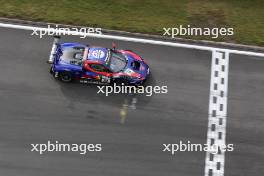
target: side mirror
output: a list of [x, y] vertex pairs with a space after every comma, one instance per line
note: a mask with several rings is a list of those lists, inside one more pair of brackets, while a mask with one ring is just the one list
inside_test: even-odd
[[117, 46], [115, 42], [112, 42], [112, 49], [115, 50], [116, 50]]

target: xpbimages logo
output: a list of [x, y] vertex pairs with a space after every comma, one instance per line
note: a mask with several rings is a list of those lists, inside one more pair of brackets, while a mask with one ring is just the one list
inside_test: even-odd
[[211, 145], [207, 144], [196, 144], [192, 143], [189, 141], [185, 142], [181, 141], [179, 143], [169, 144], [163, 144], [163, 148], [162, 151], [164, 152], [168, 152], [172, 155], [179, 151], [182, 152], [187, 152], [185, 151], [192, 152], [202, 152], [200, 151], [209, 152], [215, 154], [220, 153], [218, 152], [234, 151], [234, 145], [232, 144], [215, 144]]
[[39, 38], [41, 38], [46, 35], [50, 36], [54, 36], [71, 35], [80, 35], [80, 38], [85, 38], [89, 35], [87, 34], [102, 34], [102, 29], [100, 28], [88, 28], [84, 27], [80, 28], [73, 27], [67, 28], [66, 27], [62, 28], [57, 25], [54, 26], [56, 27], [51, 27], [49, 24], [47, 29], [46, 27], [45, 31], [44, 28], [34, 28], [32, 33], [30, 34], [33, 36], [39, 36]]
[[56, 141], [53, 144], [51, 141], [47, 141], [47, 143], [37, 144], [31, 144], [31, 152], [36, 152], [42, 155], [43, 154], [47, 152], [78, 152], [78, 153], [83, 155], [87, 153], [88, 152], [98, 152], [102, 151], [102, 145], [100, 144], [67, 144]]
[[174, 38], [178, 36], [209, 36], [214, 39], [219, 37], [220, 36], [230, 36], [234, 35], [234, 29], [232, 28], [220, 27], [222, 28], [207, 28], [209, 27], [203, 28], [197, 27], [193, 27], [190, 25], [185, 26], [181, 25], [178, 26], [180, 27], [175, 27], [163, 28], [163, 36], [168, 36], [172, 38]]
[[128, 85], [124, 85], [124, 83], [120, 84], [122, 85], [117, 85], [115, 82], [114, 85], [108, 86], [97, 86], [98, 89], [97, 94], [102, 93], [100, 94], [105, 94], [105, 96], [109, 96], [108, 95], [113, 93], [114, 94], [144, 94], [147, 96], [151, 96], [154, 94], [164, 94], [168, 93], [168, 87], [166, 86], [138, 86]]

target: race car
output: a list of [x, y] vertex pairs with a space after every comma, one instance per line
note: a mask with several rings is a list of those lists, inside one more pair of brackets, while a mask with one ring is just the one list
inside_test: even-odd
[[108, 48], [86, 45], [78, 43], [60, 43], [60, 38], [55, 36], [50, 56], [48, 63], [51, 64], [50, 69], [50, 73], [56, 78], [64, 82], [71, 82], [76, 80], [82, 83], [109, 84], [115, 83], [120, 83], [136, 85], [141, 85], [147, 78], [149, 74], [149, 67], [145, 61], [138, 55], [130, 50], [121, 50], [117, 49], [114, 43], [112, 49]]

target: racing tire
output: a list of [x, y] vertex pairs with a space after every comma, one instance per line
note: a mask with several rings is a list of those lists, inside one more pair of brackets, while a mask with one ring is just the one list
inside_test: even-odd
[[50, 67], [49, 72], [49, 73], [53, 75], [54, 73], [52, 67]]
[[72, 73], [67, 71], [64, 71], [59, 74], [59, 79], [63, 82], [68, 83], [73, 81], [73, 77]]

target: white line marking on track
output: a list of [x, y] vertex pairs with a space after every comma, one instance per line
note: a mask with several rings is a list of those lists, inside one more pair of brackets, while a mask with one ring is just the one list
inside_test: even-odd
[[[209, 146], [214, 144], [219, 146], [226, 145], [226, 129], [227, 107], [228, 83], [229, 59], [229, 53], [216, 50], [214, 50], [212, 54], [211, 76], [210, 89], [209, 103], [208, 120], [207, 143]], [[211, 153], [209, 150], [206, 154], [205, 165], [205, 176], [224, 176], [224, 172], [225, 152], [221, 151], [216, 154]]]
[[[82, 36], [86, 35], [88, 37], [100, 38], [109, 39], [119, 40], [131, 42], [144, 43], [151, 44], [168, 46], [185, 48], [202, 50], [211, 51], [218, 50], [216, 51], [226, 52], [234, 54], [239, 54], [253, 56], [264, 57], [264, 53], [260, 53], [254, 52], [235, 50], [218, 48], [212, 47], [195, 45], [178, 43], [174, 42], [160, 41], [157, 40], [145, 39], [128, 37], [111, 35], [98, 34], [88, 33], [73, 31], [65, 31], [66, 34], [71, 35]], [[60, 30], [56, 29], [40, 27], [29, 26], [23, 25], [8, 24], [6, 23], [0, 23], [0, 27], [7, 28], [20, 29], [25, 30], [36, 31], [34, 30], [40, 31], [61, 32]]]

